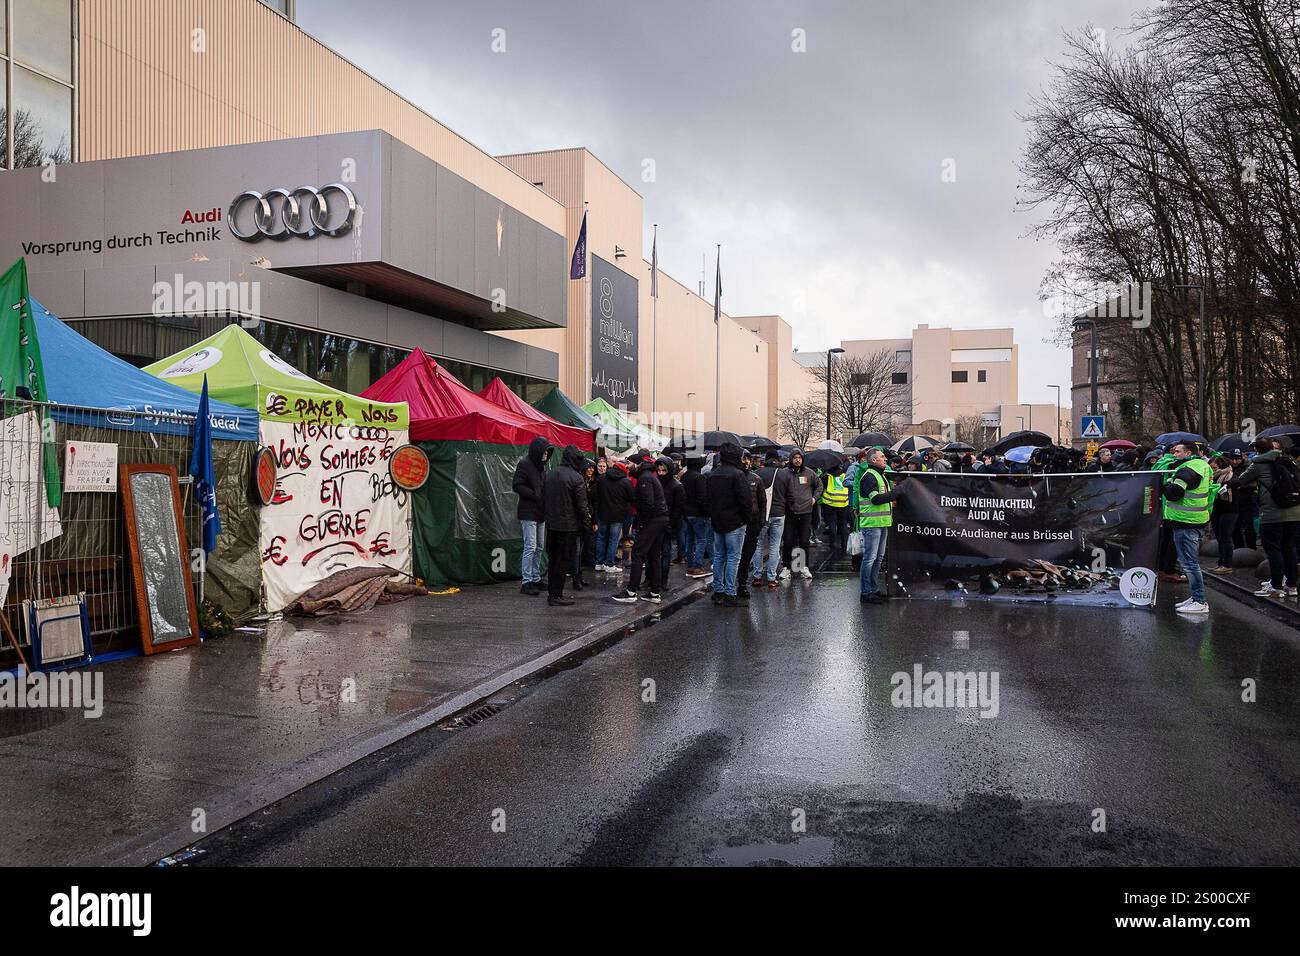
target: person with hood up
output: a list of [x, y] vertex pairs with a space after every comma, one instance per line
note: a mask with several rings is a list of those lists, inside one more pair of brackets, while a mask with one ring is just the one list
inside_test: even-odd
[[521, 594], [536, 595], [541, 593], [540, 541], [545, 519], [543, 488], [546, 475], [546, 463], [551, 453], [550, 443], [545, 437], [537, 436], [530, 442], [527, 453], [517, 464], [512, 482], [512, 489], [518, 497], [517, 516], [521, 526], [522, 539], [521, 574], [522, 579]]
[[1257, 438], [1254, 444], [1255, 453], [1248, 468], [1229, 482], [1229, 488], [1245, 491], [1252, 487], [1257, 488], [1261, 543], [1268, 561], [1270, 578], [1254, 595], [1274, 599], [1297, 596], [1297, 563], [1296, 546], [1300, 525], [1300, 505], [1291, 500], [1300, 481], [1300, 472], [1294, 459], [1276, 448], [1269, 439]]
[[735, 607], [748, 602], [738, 596], [738, 573], [747, 525], [754, 519], [754, 493], [741, 467], [743, 449], [735, 443], [725, 442], [719, 450], [718, 461], [707, 477], [706, 502], [713, 534], [713, 604]]
[[[791, 453], [788, 467], [778, 474], [773, 483], [774, 500], [783, 500], [785, 518], [783, 548], [784, 578], [796, 573], [807, 579], [813, 578], [808, 563], [811, 546], [811, 517], [814, 505], [822, 493], [821, 479], [813, 470], [805, 466], [803, 452], [796, 450]], [[794, 566], [794, 550], [800, 549], [799, 568]]]
[[627, 588], [615, 594], [612, 599], [620, 603], [633, 603], [637, 601], [643, 573], [649, 578], [649, 591], [644, 599], [652, 603], [660, 603], [662, 590], [662, 545], [668, 522], [668, 509], [663, 487], [657, 476], [657, 462], [653, 456], [645, 454], [633, 460], [636, 468], [635, 505], [636, 533], [631, 562], [631, 573]]
[[663, 489], [668, 512], [668, 521], [661, 553], [661, 584], [664, 590], [668, 590], [668, 583], [672, 560], [672, 542], [677, 540], [684, 517], [686, 495], [683, 487], [676, 477], [677, 469], [676, 461], [669, 457], [660, 457], [657, 461], [656, 471]]
[[785, 499], [776, 495], [773, 490], [777, 475], [784, 470], [780, 457], [774, 450], [765, 455], [763, 467], [758, 470], [757, 474], [764, 484], [765, 498], [770, 504], [760, 532], [752, 564], [752, 587], [762, 587], [765, 579], [769, 591], [778, 588], [777, 578], [780, 568], [785, 518]]
[[[574, 590], [583, 590], [587, 585], [583, 572], [584, 566], [595, 567], [595, 515], [592, 514], [593, 523], [579, 530], [576, 537], [571, 573]], [[590, 457], [582, 457], [580, 471], [585, 486], [589, 507], [594, 509], [597, 465]]]
[[768, 510], [768, 492], [766, 482], [753, 470], [753, 455], [748, 451], [743, 451], [741, 460], [742, 470], [749, 485], [752, 497], [753, 514], [745, 527], [745, 532], [737, 574], [737, 598], [742, 601], [748, 601], [750, 594], [747, 582], [749, 573], [757, 548]]
[[616, 556], [624, 529], [628, 526], [633, 498], [633, 485], [629, 478], [627, 467], [621, 462], [615, 462], [596, 481], [596, 506], [597, 528], [595, 561], [597, 572], [617, 573], [621, 571]]
[[568, 606], [575, 602], [564, 594], [564, 578], [570, 573], [578, 536], [591, 524], [591, 518], [585, 482], [581, 474], [583, 455], [575, 446], [569, 445], [563, 451], [561, 465], [546, 475], [543, 490], [544, 515], [547, 529], [548, 585], [548, 604], [555, 606]]
[[681, 481], [686, 495], [685, 510], [686, 541], [688, 548], [686, 555], [686, 573], [688, 577], [697, 578], [707, 577], [711, 572], [703, 566], [706, 535], [712, 537], [707, 508], [707, 480], [703, 473], [706, 458], [702, 455], [688, 455], [686, 459], [686, 473]]

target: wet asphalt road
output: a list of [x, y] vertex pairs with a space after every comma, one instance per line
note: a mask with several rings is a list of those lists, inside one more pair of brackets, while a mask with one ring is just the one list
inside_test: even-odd
[[[897, 602], [883, 609], [858, 605], [855, 578], [830, 576], [756, 596], [749, 609], [723, 610], [700, 600], [585, 660], [517, 692], [498, 714], [465, 729], [420, 734], [206, 841], [200, 862], [252, 864], [1239, 864], [1300, 862], [1300, 634], [1215, 593], [1209, 620], [1178, 617], [1170, 611], [1030, 605], [978, 600]], [[987, 718], [970, 708], [898, 709], [891, 704], [891, 674], [926, 670], [998, 673], [998, 714]], [[1242, 702], [1242, 679], [1257, 681], [1257, 702]]]

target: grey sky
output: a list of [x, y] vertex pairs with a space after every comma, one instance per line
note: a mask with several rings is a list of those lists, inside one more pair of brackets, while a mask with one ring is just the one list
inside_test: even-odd
[[[1050, 330], [1037, 299], [1038, 282], [1056, 250], [1023, 236], [1030, 220], [1015, 210], [1017, 161], [1025, 130], [1016, 117], [1049, 76], [1046, 61], [1060, 55], [1062, 32], [1093, 24], [1119, 46], [1141, 0], [844, 0], [816, 2], [572, 2], [561, 0], [429, 2], [425, 0], [298, 0], [301, 26], [491, 154], [585, 145], [646, 197], [646, 256], [651, 222], [659, 222], [661, 267], [693, 288], [699, 277], [701, 251], [709, 251], [708, 279], [711, 296], [714, 243], [723, 243], [724, 306], [731, 315], [778, 312], [791, 321], [797, 348], [816, 351], [845, 338], [904, 336], [917, 322], [964, 327], [1014, 326], [1021, 349], [1020, 401], [1055, 401], [1047, 382], [1068, 383], [1068, 353], [1044, 342]], [[806, 30], [807, 53], [792, 52], [792, 29]], [[493, 29], [505, 29], [507, 53], [491, 52]], [[655, 159], [656, 182], [640, 180], [644, 158]], [[944, 160], [955, 160], [956, 182], [941, 179]]]

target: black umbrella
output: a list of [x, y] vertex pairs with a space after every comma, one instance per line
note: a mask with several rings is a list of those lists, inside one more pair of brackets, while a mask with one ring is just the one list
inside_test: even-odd
[[836, 466], [844, 466], [844, 455], [829, 449], [820, 449], [804, 453], [804, 463], [809, 467], [824, 471]]
[[1269, 438], [1294, 437], [1300, 437], [1300, 425], [1290, 424], [1283, 424], [1270, 427], [1258, 433], [1258, 437]]
[[700, 440], [702, 447], [706, 450], [718, 450], [723, 444], [730, 443], [739, 446], [744, 446], [740, 436], [735, 433], [727, 431], [708, 431], [703, 434]]
[[1226, 454], [1230, 454], [1235, 451], [1246, 452], [1249, 444], [1240, 433], [1228, 433], [1217, 438], [1209, 447], [1214, 450]]
[[892, 450], [901, 454], [915, 453], [921, 451], [938, 447], [939, 441], [923, 435], [906, 436], [892, 446]]
[[975, 451], [974, 447], [966, 443], [956, 441], [952, 441], [943, 446], [941, 450], [945, 453], [957, 453], [959, 454], [969, 452], [973, 453]]
[[847, 444], [854, 447], [861, 448], [867, 448], [875, 446], [879, 446], [883, 448], [889, 448], [893, 443], [893, 439], [885, 433], [877, 432], [869, 432], [860, 434], [851, 439]]
[[1053, 444], [1051, 437], [1038, 431], [1025, 430], [1011, 433], [988, 448], [994, 455], [1003, 455], [1012, 448], [1025, 446], [1046, 447]]
[[[1206, 439], [1199, 434], [1181, 431], [1166, 433], [1157, 436], [1154, 444], [1167, 448], [1175, 444], [1187, 442], [1191, 443], [1206, 444]], [[1289, 426], [1278, 426], [1281, 427], [1291, 427]]]
[[741, 442], [742, 446], [752, 451], [757, 450], [765, 451], [771, 449], [776, 449], [780, 447], [780, 444], [765, 436], [756, 434], [750, 434], [741, 436]]

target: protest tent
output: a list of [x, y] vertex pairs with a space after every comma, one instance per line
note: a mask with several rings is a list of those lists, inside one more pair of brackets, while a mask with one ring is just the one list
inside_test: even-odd
[[540, 400], [531, 404], [540, 412], [563, 424], [599, 432], [603, 427], [603, 423], [587, 412], [557, 387], [550, 391]]
[[192, 348], [148, 366], [146, 371], [197, 395], [206, 374], [211, 397], [258, 413], [258, 441], [275, 455], [278, 472], [274, 500], [260, 510], [256, 551], [259, 556], [266, 611], [281, 611], [306, 591], [338, 572], [350, 568], [389, 568], [396, 574], [411, 574], [410, 495], [393, 484], [387, 469], [392, 451], [408, 442], [409, 416], [405, 405], [357, 397], [310, 378], [264, 346], [238, 325], [230, 325]]
[[425, 451], [431, 465], [427, 483], [414, 494], [414, 572], [428, 584], [486, 583], [520, 577], [522, 537], [516, 514], [517, 495], [512, 490], [514, 468], [532, 440], [540, 435], [539, 423], [493, 403], [467, 387], [432, 358], [418, 348], [362, 394], [376, 400], [406, 402], [410, 409], [412, 439]]
[[595, 430], [569, 426], [559, 422], [525, 402], [508, 387], [498, 375], [479, 393], [480, 397], [512, 412], [534, 423], [538, 433], [560, 448], [571, 444], [583, 451], [595, 452]]
[[[197, 415], [199, 396], [161, 380], [109, 353], [75, 331], [32, 297], [32, 313], [44, 360], [46, 390], [52, 404], [49, 416], [56, 424], [56, 443], [61, 461], [70, 447], [87, 441], [113, 444], [118, 464], [172, 464], [184, 476], [193, 424], [176, 416]], [[256, 544], [257, 517], [250, 504], [247, 488], [256, 449], [257, 415], [245, 409], [211, 400], [209, 409], [218, 504], [225, 530], [205, 563], [204, 594], [234, 617], [242, 617], [258, 606], [258, 588], [247, 583], [258, 575]], [[120, 502], [101, 492], [64, 492], [58, 511], [62, 533], [45, 544], [41, 553], [47, 589], [63, 587], [56, 579], [66, 566], [70, 585], [86, 592], [92, 630], [109, 630], [126, 622], [123, 597], [130, 586], [122, 570], [123, 553], [120, 538]]]
[[602, 398], [596, 398], [582, 408], [601, 423], [600, 442], [605, 446], [619, 452], [625, 452], [634, 447], [652, 451], [662, 450], [669, 445], [669, 439], [662, 435], [625, 416]]

